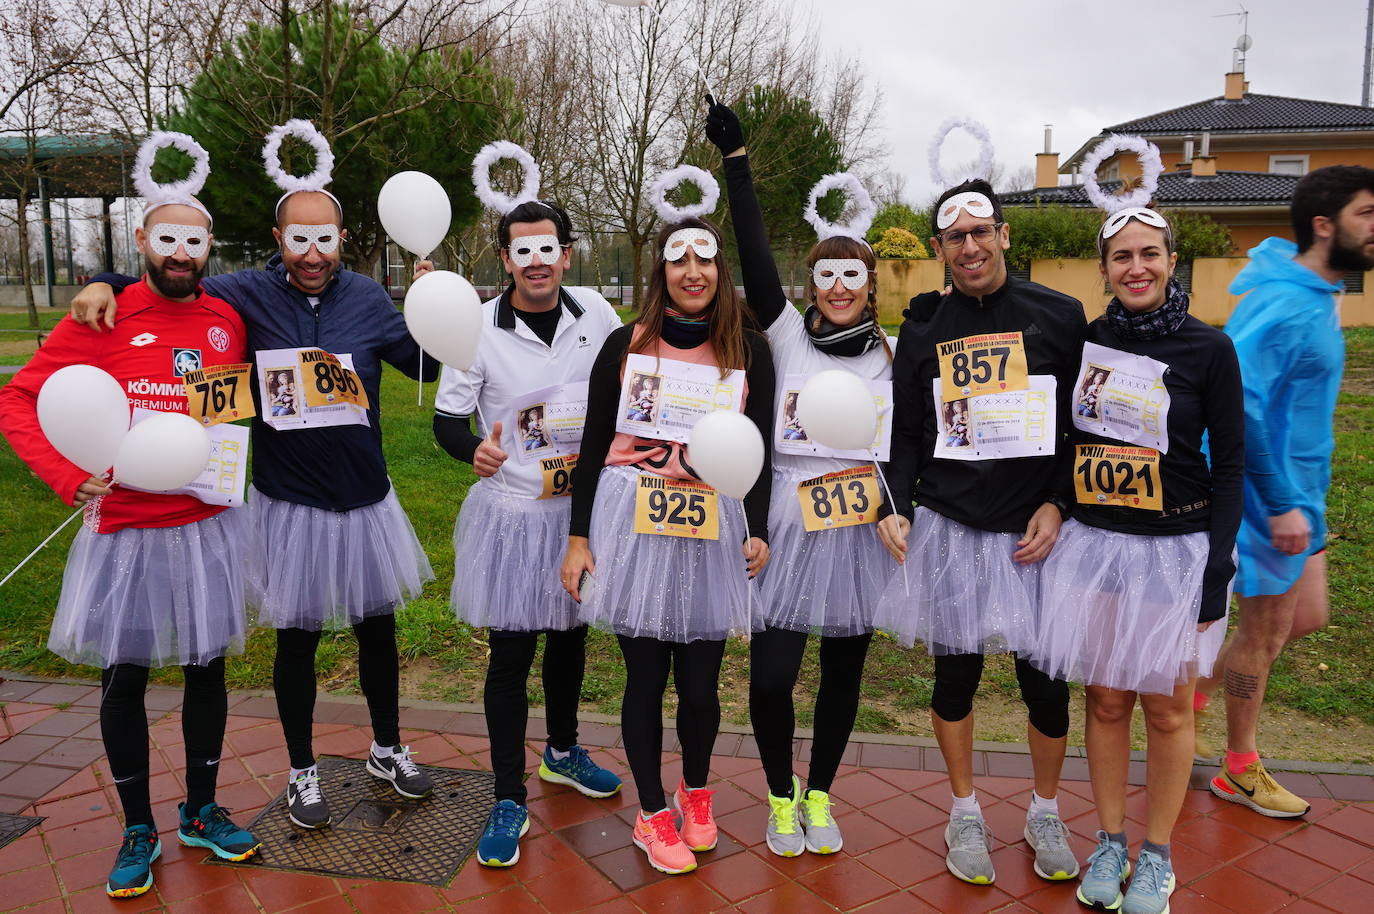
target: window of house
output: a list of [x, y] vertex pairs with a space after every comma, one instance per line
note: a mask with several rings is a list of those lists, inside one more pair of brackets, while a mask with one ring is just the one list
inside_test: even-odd
[[1305, 175], [1309, 169], [1309, 155], [1270, 155], [1269, 160], [1269, 172], [1274, 174], [1295, 175]]

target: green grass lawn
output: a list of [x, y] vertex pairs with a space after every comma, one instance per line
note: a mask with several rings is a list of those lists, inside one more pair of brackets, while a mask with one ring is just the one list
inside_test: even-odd
[[[1366, 620], [1374, 580], [1374, 505], [1367, 496], [1374, 488], [1374, 328], [1347, 331], [1349, 370], [1337, 413], [1337, 456], [1329, 505], [1332, 625], [1285, 652], [1270, 683], [1272, 700], [1334, 724], [1353, 719], [1374, 726], [1374, 631]], [[454, 622], [447, 597], [452, 575], [452, 526], [459, 506], [474, 478], [471, 470], [437, 449], [431, 433], [433, 385], [425, 386], [425, 407], [416, 407], [416, 385], [389, 368], [382, 389], [384, 439], [393, 480], [438, 576], [398, 618], [405, 696], [454, 701], [478, 700], [485, 667], [485, 633]], [[73, 525], [0, 591], [0, 667], [53, 675], [96, 677], [95, 669], [72, 667], [45, 650], [46, 633], [60, 588], [65, 552], [76, 531]], [[923, 651], [904, 651], [889, 640], [877, 638], [867, 665], [858, 729], [873, 732], [911, 732], [912, 723], [924, 716], [933, 683], [933, 665]], [[70, 513], [6, 446], [0, 449], [0, 574], [5, 573]], [[583, 698], [587, 709], [618, 713], [624, 671], [613, 637], [592, 633]], [[352, 635], [342, 634], [323, 640], [317, 665], [325, 689], [357, 691]], [[271, 685], [272, 632], [253, 634], [244, 656], [229, 659], [228, 669], [231, 686], [261, 688]], [[735, 642], [728, 648], [721, 690], [727, 719], [747, 723], [747, 645]], [[1011, 700], [1018, 695], [1013, 670], [1006, 658], [990, 658], [983, 691]], [[803, 669], [800, 692], [813, 691], [818, 675], [814, 638]], [[538, 676], [530, 677], [530, 700], [543, 703]], [[798, 702], [799, 723], [809, 726], [810, 702]], [[178, 681], [179, 670], [155, 673], [163, 681]]]

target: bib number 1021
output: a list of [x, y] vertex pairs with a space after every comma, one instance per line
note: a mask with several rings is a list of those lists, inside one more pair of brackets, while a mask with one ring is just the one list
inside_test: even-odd
[[1156, 449], [1097, 445], [1077, 445], [1074, 476], [1077, 501], [1085, 505], [1126, 507], [1157, 511], [1163, 510], [1162, 487], [1159, 476], [1159, 453]]

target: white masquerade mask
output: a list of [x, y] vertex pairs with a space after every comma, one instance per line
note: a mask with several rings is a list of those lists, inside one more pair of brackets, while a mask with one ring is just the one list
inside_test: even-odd
[[171, 223], [157, 223], [147, 230], [148, 245], [152, 252], [161, 257], [171, 257], [177, 252], [178, 248], [184, 246], [187, 255], [194, 260], [205, 254], [209, 245], [210, 229], [206, 227]]
[[966, 192], [952, 196], [941, 204], [937, 219], [937, 230], [943, 230], [956, 221], [960, 208], [977, 218], [992, 217], [995, 211], [992, 203], [986, 195], [976, 192]]
[[817, 289], [824, 291], [833, 288], [837, 279], [842, 283], [844, 288], [852, 291], [860, 289], [868, 280], [868, 269], [861, 259], [823, 259], [817, 261], [813, 268], [813, 280]]
[[1142, 207], [1131, 207], [1119, 211], [1111, 215], [1105, 222], [1101, 230], [1101, 236], [1103, 240], [1109, 239], [1122, 230], [1131, 219], [1135, 219], [1147, 225], [1168, 231], [1169, 226], [1165, 218], [1154, 210]]
[[699, 259], [712, 259], [717, 255], [718, 248], [715, 236], [709, 231], [699, 228], [684, 228], [673, 232], [665, 242], [664, 257], [666, 261], [677, 262], [685, 257], [689, 249], [694, 251]]
[[511, 239], [509, 246], [509, 256], [513, 264], [519, 268], [525, 268], [530, 266], [537, 253], [542, 265], [550, 265], [558, 259], [562, 248], [556, 235], [543, 234], [525, 236]]
[[321, 254], [329, 255], [337, 249], [340, 239], [339, 228], [331, 224], [320, 225], [288, 224], [282, 232], [282, 239], [287, 249], [292, 253], [298, 255], [306, 255], [312, 243]]

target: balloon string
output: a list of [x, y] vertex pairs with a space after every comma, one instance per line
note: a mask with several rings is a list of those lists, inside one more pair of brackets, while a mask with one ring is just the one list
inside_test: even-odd
[[[876, 459], [872, 463], [886, 493], [889, 505], [893, 508], [894, 515], [896, 514], [895, 505], [895, 499], [892, 495], [889, 485]], [[903, 572], [904, 586], [906, 596], [910, 596], [909, 580], [906, 563], [902, 562], [901, 567]]]
[[[748, 572], [747, 559], [746, 561], [746, 578], [748, 631], [752, 634], [752, 597], [755, 585], [754, 579], [749, 576]], [[744, 521], [746, 538], [746, 546], [751, 538], [749, 532], [747, 511], [744, 505], [742, 498], [739, 503]]]
[[[482, 412], [478, 401], [474, 401], [474, 405], [480, 422], [483, 428], [486, 433], [485, 437], [490, 434], [493, 429], [487, 422]], [[503, 474], [502, 467], [498, 467], [495, 477], [500, 485], [504, 494], [508, 496], [513, 496], [513, 494], [507, 486]]]
[[[418, 346], [417, 340], [417, 348], [419, 348], [419, 361], [417, 373], [417, 407], [423, 406], [423, 377], [424, 355], [423, 348]], [[427, 259], [428, 255], [421, 257], [420, 260]], [[418, 263], [421, 261], [416, 261], [416, 270], [418, 270]]]
[[[699, 58], [693, 53], [690, 58], [708, 94], [719, 100], [719, 96], [716, 95], [700, 64]], [[647, 9], [651, 17], [655, 19], [660, 19], [658, 10], [654, 5], [649, 4], [640, 8]]]
[[11, 578], [67, 526], [84, 511], [84, 505], [81, 506], [31, 552], [0, 581], [1, 587]]

